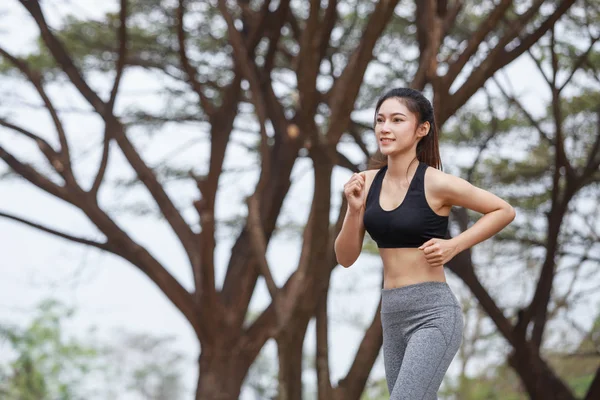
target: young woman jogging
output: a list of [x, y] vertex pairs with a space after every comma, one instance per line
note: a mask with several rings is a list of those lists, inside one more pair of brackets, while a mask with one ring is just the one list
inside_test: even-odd
[[[516, 217], [513, 208], [502, 199], [459, 178], [442, 172], [439, 153], [438, 134], [431, 103], [418, 91], [406, 88], [397, 88], [385, 93], [378, 101], [375, 112], [375, 133], [383, 163], [375, 168], [353, 175], [343, 188], [348, 206], [343, 226], [335, 242], [336, 260], [345, 267], [351, 266], [359, 256], [366, 230], [377, 244], [383, 264], [384, 280], [382, 294], [381, 315], [383, 331], [383, 354], [387, 382], [392, 400], [434, 400], [443, 378], [462, 341], [463, 321], [461, 307], [446, 282], [443, 266], [460, 252], [491, 237], [510, 223]], [[477, 222], [458, 236], [446, 240], [448, 217], [452, 206], [463, 207], [484, 214]]]

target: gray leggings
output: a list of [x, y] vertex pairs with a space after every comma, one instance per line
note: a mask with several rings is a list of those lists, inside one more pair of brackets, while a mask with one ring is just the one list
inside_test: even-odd
[[463, 323], [462, 311], [458, 302], [448, 285], [444, 282], [424, 282], [397, 288], [382, 290], [382, 299], [381, 316], [383, 331], [383, 353], [387, 384], [391, 395], [390, 400], [435, 400], [443, 378], [462, 341]]

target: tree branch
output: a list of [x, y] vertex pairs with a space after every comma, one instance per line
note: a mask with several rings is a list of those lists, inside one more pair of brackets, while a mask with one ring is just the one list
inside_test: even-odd
[[[214, 298], [214, 303], [217, 303], [215, 283], [215, 276], [214, 253], [216, 245], [215, 234], [215, 205], [219, 184], [219, 179], [222, 173], [225, 154], [228, 146], [239, 102], [241, 90], [240, 85], [242, 78], [237, 68], [233, 80], [221, 93], [222, 99], [221, 106], [208, 116], [211, 125], [210, 138], [210, 157], [208, 173], [205, 177], [194, 177], [200, 192], [200, 198], [193, 203], [200, 217], [201, 230], [198, 236], [199, 241], [200, 263], [192, 266], [192, 270], [196, 289], [196, 295], [203, 293], [210, 298]], [[219, 307], [223, 304], [219, 302]]]
[[5, 213], [0, 211], [0, 216], [8, 219], [13, 220], [26, 225], [61, 238], [74, 242], [94, 247], [111, 252], [111, 253], [115, 253], [114, 249], [110, 246], [108, 242], [102, 243], [87, 239], [76, 237], [42, 225], [16, 216]]
[[274, 282], [266, 256], [267, 247], [264, 233], [261, 222], [258, 200], [255, 194], [247, 198], [248, 214], [248, 223], [247, 223], [250, 234], [252, 249], [261, 274], [262, 274], [265, 279], [267, 287], [275, 307], [276, 311], [279, 311], [278, 306], [278, 295], [279, 289]]
[[327, 136], [329, 143], [337, 143], [342, 134], [346, 130], [350, 120], [350, 115], [352, 111], [367, 67], [372, 58], [373, 49], [378, 39], [381, 35], [388, 23], [399, 0], [390, 0], [388, 1], [382, 1], [377, 3], [373, 12], [370, 17], [362, 36], [362, 39], [360, 43], [351, 55], [347, 64], [344, 70], [329, 92], [329, 99], [328, 103], [331, 109], [331, 116]]
[[326, 289], [323, 293], [318, 303], [316, 313], [316, 348], [315, 367], [317, 375], [317, 384], [318, 400], [329, 400], [333, 399], [329, 365], [328, 324], [327, 308], [328, 292]]
[[20, 133], [25, 136], [35, 141], [39, 148], [46, 158], [49, 163], [56, 169], [56, 171], [62, 174], [64, 168], [63, 164], [59, 161], [59, 155], [52, 147], [49, 143], [39, 136], [21, 127], [15, 125], [5, 120], [0, 118], [0, 125]]
[[484, 151], [487, 147], [490, 141], [495, 137], [498, 132], [499, 123], [498, 119], [494, 113], [491, 95], [485, 87], [483, 89], [487, 96], [487, 105], [488, 111], [491, 116], [490, 128], [489, 133], [485, 138], [479, 145], [477, 154], [473, 162], [466, 175], [466, 179], [468, 182], [472, 182], [472, 177], [474, 172], [478, 166]]
[[48, 26], [38, 1], [26, 0], [18, 0], [24, 6], [34, 19], [40, 30], [41, 36], [51, 53], [67, 75], [71, 81], [84, 97], [101, 116], [105, 118], [106, 109], [106, 105], [101, 99], [89, 86], [73, 62], [71, 58], [60, 41], [56, 37]]
[[[266, 130], [265, 126], [267, 117], [264, 98], [262, 95], [259, 76], [255, 65], [251, 60], [248, 54], [248, 50], [240, 33], [236, 28], [232, 17], [228, 10], [224, 0], [219, 0], [219, 9], [227, 23], [228, 27], [228, 31], [233, 48], [237, 64], [242, 72], [244, 77], [248, 80], [252, 94], [252, 101], [256, 109], [256, 113], [261, 126], [261, 134], [265, 139], [266, 135]], [[267, 163], [267, 160], [262, 161]]]
[[[482, 307], [490, 317], [497, 327], [501, 334], [505, 337], [508, 342], [514, 345], [514, 338], [512, 326], [509, 320], [505, 317], [503, 312], [497, 305], [486, 289], [482, 285], [474, 271], [474, 267], [472, 262], [471, 249], [467, 249], [459, 254], [448, 262], [447, 267], [459, 277], [467, 285]], [[452, 217], [458, 224], [461, 231], [465, 231], [468, 227], [469, 218], [466, 209], [462, 208], [452, 209]]]
[[[270, 150], [273, 164], [277, 166], [271, 180], [267, 181], [264, 193], [260, 199], [261, 221], [267, 242], [270, 238], [275, 227], [277, 216], [280, 211], [287, 192], [290, 186], [290, 175], [299, 149], [302, 144], [301, 135], [293, 135], [297, 128], [294, 120], [288, 121], [285, 115], [285, 110], [278, 100], [271, 85], [264, 84], [264, 90], [266, 94], [267, 110], [275, 131], [274, 143]], [[258, 277], [257, 268], [249, 265], [248, 261], [252, 259], [249, 230], [243, 229], [233, 248], [221, 294], [224, 301], [236, 314], [233, 326], [242, 326], [256, 281]]]
[[249, 325], [244, 332], [244, 338], [252, 348], [256, 349], [257, 354], [264, 345], [266, 341], [276, 336], [277, 324], [277, 318], [273, 302], [258, 316], [258, 318]]
[[[556, 78], [558, 70], [558, 63], [554, 43], [554, 33], [552, 27], [551, 38], [552, 67], [553, 71], [551, 82], [552, 107], [555, 131], [555, 162], [553, 174], [553, 182], [551, 196], [551, 209], [547, 216], [548, 222], [546, 255], [534, 295], [529, 306], [522, 315], [517, 335], [525, 338], [527, 326], [533, 318], [534, 322], [531, 341], [538, 350], [541, 345], [547, 320], [548, 307], [556, 268], [555, 258], [558, 247], [558, 236], [560, 232], [560, 227], [570, 199], [575, 193], [573, 189], [573, 182], [576, 178], [572, 167], [568, 160], [565, 152], [562, 125], [562, 111], [560, 103], [560, 93], [556, 87]], [[564, 166], [566, 177], [566, 185], [561, 184], [561, 171]]]
[[330, 40], [332, 31], [338, 18], [337, 10], [338, 0], [329, 0], [327, 8], [319, 29], [318, 35], [319, 43], [319, 60], [323, 60], [326, 55]]
[[360, 344], [353, 362], [347, 375], [339, 383], [338, 387], [335, 389], [336, 393], [336, 399], [345, 400], [359, 400], [368, 378], [379, 353], [383, 342], [382, 334], [381, 315], [381, 303], [380, 301], [371, 324], [367, 330]]
[[499, 82], [493, 77], [492, 78], [496, 85], [504, 96], [508, 100], [513, 104], [517, 106], [525, 116], [530, 123], [535, 127], [538, 132], [550, 145], [554, 145], [554, 141], [550, 137], [546, 131], [542, 129], [541, 125], [525, 108], [517, 98], [513, 95], [508, 94]]
[[549, 17], [532, 33], [528, 35], [522, 40], [520, 42], [519, 46], [508, 52], [503, 49], [503, 53], [505, 53], [511, 61], [515, 59], [539, 40], [547, 31], [551, 29], [567, 10], [575, 3], [575, 0], [563, 0]]
[[[107, 112], [106, 104], [100, 98], [87, 84], [67, 53], [64, 47], [51, 31], [46, 22], [38, 1], [19, 0], [34, 18], [40, 30], [43, 39], [51, 53], [75, 86], [98, 113], [109, 125], [114, 124], [114, 133], [118, 143], [129, 162], [155, 199], [165, 217], [181, 240], [192, 263], [197, 263], [196, 248], [193, 232], [185, 222], [168, 197], [151, 170], [144, 163], [123, 132], [123, 128], [117, 120]], [[125, 24], [120, 29], [125, 30]], [[121, 13], [122, 19], [125, 14]]]
[[[273, 14], [271, 21], [274, 21], [274, 26], [268, 31], [267, 36], [269, 40], [269, 45], [263, 66], [263, 72], [265, 76], [269, 76], [274, 67], [275, 57], [279, 48], [279, 44], [281, 37], [281, 31], [287, 19], [287, 16], [290, 12], [290, 0], [284, 0], [279, 2], [278, 8]], [[270, 0], [263, 3], [263, 7], [258, 24], [260, 25], [266, 25], [265, 21], [269, 13]], [[254, 31], [248, 47], [254, 49], [260, 39], [258, 26]]]
[[360, 171], [359, 167], [350, 161], [345, 155], [338, 151], [336, 151], [337, 158], [338, 160], [337, 165], [346, 168], [351, 171], [356, 173], [360, 172]]
[[[552, 203], [551, 209], [547, 217], [548, 221], [546, 255], [539, 277], [534, 295], [522, 318], [523, 325], [518, 332], [519, 335], [524, 336], [526, 332], [524, 330], [533, 318], [534, 322], [531, 341], [538, 350], [541, 345], [544, 331], [547, 320], [547, 309], [552, 290], [552, 285], [554, 280], [556, 267], [555, 256], [558, 249], [558, 236], [560, 232], [560, 227], [566, 211], [566, 206], [572, 195], [568, 193], [561, 193], [560, 180], [560, 153], [557, 148], [555, 156], [555, 165], [553, 174]], [[562, 142], [562, 137], [557, 135], [557, 142]]]
[[21, 73], [27, 77], [32, 85], [35, 87], [52, 119], [58, 134], [60, 145], [61, 143], [60, 158], [67, 172], [64, 176], [69, 183], [76, 184], [71, 170], [70, 157], [70, 152], [65, 130], [63, 125], [54, 106], [50, 100], [43, 86], [42, 77], [39, 71], [34, 71], [26, 62], [15, 57], [8, 53], [7, 51], [0, 47], [0, 55], [6, 58], [21, 71]]
[[596, 137], [589, 154], [587, 162], [583, 172], [581, 176], [581, 181], [580, 186], [585, 181], [592, 177], [595, 172], [597, 172], [600, 165], [600, 106], [596, 112], [597, 125], [596, 123]]
[[489, 33], [497, 27], [499, 22], [504, 16], [506, 12], [512, 4], [513, 0], [501, 0], [496, 6], [492, 12], [488, 14], [487, 18], [480, 24], [476, 32], [471, 35], [464, 50], [458, 56], [454, 61], [449, 63], [447, 72], [444, 77], [444, 80], [447, 86], [450, 87], [460, 72], [461, 72], [468, 61], [474, 55], [481, 44], [485, 39]]
[[511, 29], [499, 42], [484, 61], [477, 67], [472, 72], [465, 82], [446, 102], [447, 106], [443, 107], [439, 114], [440, 115], [438, 123], [440, 126], [464, 104], [483, 84], [488, 79], [497, 71], [503, 67], [509, 64], [522, 54], [543, 36], [571, 6], [576, 0], [563, 0], [555, 10], [535, 31], [524, 38], [513, 50], [507, 51], [505, 46], [511, 42], [521, 30], [522, 26], [534, 16], [535, 12], [542, 4], [543, 0], [536, 0], [532, 7], [520, 17], [518, 22], [513, 23]]
[[295, 15], [294, 16], [293, 12], [289, 12], [287, 15], [287, 21], [290, 25], [291, 31], [294, 38], [298, 43], [300, 43], [302, 30]]
[[69, 193], [65, 187], [59, 186], [41, 174], [29, 165], [23, 163], [17, 159], [0, 146], [0, 156], [9, 167], [13, 169], [16, 173], [20, 175], [36, 186], [46, 191], [51, 194], [68, 202], [72, 203]]
[[105, 126], [105, 130], [103, 144], [103, 150], [100, 164], [98, 172], [95, 179], [89, 192], [96, 199], [98, 194], [99, 189], [104, 177], [108, 162], [111, 138], [110, 128], [112, 124], [106, 122]]
[[[317, 37], [320, 29], [319, 24], [320, 0], [310, 0], [310, 12], [299, 42], [300, 49], [297, 57], [298, 65], [296, 72], [300, 102], [299, 113], [303, 114], [304, 119], [310, 119], [315, 112], [318, 104], [318, 99], [316, 83], [317, 78], [321, 61], [321, 55], [320, 48], [325, 39]], [[310, 132], [311, 136], [316, 137], [317, 132]], [[302, 126], [301, 128], [305, 129], [308, 127]]]
[[595, 44], [600, 38], [600, 36], [595, 37], [590, 37], [591, 41], [590, 45], [587, 50], [578, 57], [573, 66], [572, 70], [570, 74], [560, 87], [559, 89], [560, 93], [570, 81], [573, 77], [576, 71], [584, 65], [587, 61], [589, 56], [593, 49]]
[[559, 72], [558, 56], [555, 47], [555, 28], [553, 25], [550, 34], [551, 32], [551, 43], [550, 47], [552, 64], [552, 83], [551, 87], [552, 97], [552, 107], [555, 129], [556, 163], [556, 168], [564, 167], [567, 179], [571, 181], [575, 179], [575, 173], [573, 168], [569, 161], [565, 151], [564, 135], [563, 128], [563, 113], [560, 96], [560, 92], [557, 86], [557, 76]]
[[456, 0], [451, 8], [444, 18], [443, 23], [442, 38], [446, 37], [449, 32], [453, 26], [459, 13], [460, 13], [464, 4], [463, 0]]
[[434, 0], [417, 1], [417, 36], [419, 43], [420, 52], [419, 59], [419, 65], [411, 84], [412, 87], [421, 91], [427, 82], [433, 79], [436, 75], [437, 65], [437, 57], [442, 40], [443, 28], [443, 21], [438, 17], [437, 2]]
[[127, 52], [127, 45], [128, 37], [126, 24], [127, 22], [127, 0], [121, 0], [120, 17], [120, 24], [118, 36], [119, 38], [120, 44], [116, 69], [116, 75], [107, 106], [107, 112], [112, 114], [124, 68], [126, 64]]
[[269, 139], [266, 130], [267, 113], [265, 99], [262, 92], [259, 76], [256, 66], [251, 60], [249, 56], [249, 52], [240, 33], [236, 28], [231, 15], [228, 10], [224, 0], [219, 0], [219, 8], [228, 26], [228, 31], [238, 65], [244, 76], [249, 81], [252, 97], [252, 102], [255, 107], [255, 111], [259, 121], [261, 136], [260, 148], [261, 156], [261, 171], [255, 194], [260, 197], [271, 174], [271, 166], [269, 152]]
[[361, 151], [362, 151], [366, 158], [369, 158], [371, 155], [365, 143], [362, 139], [362, 135], [359, 130], [364, 128], [364, 126], [357, 123], [351, 120], [350, 126], [347, 133], [353, 138], [355, 142], [359, 147]]
[[[127, 23], [127, 0], [121, 0], [120, 17], [120, 23], [118, 35], [120, 44], [116, 69], [116, 75], [107, 106], [108, 108], [107, 112], [111, 114], [113, 113], [115, 102], [125, 66], [127, 63], [127, 44], [128, 40]], [[103, 151], [99, 169], [90, 191], [94, 198], [97, 198], [98, 192], [106, 171], [109, 157], [110, 144], [112, 137], [112, 123], [107, 120], [105, 127], [103, 147]]]
[[115, 126], [112, 130], [115, 138], [124, 155], [137, 174], [142, 183], [144, 184], [155, 200], [165, 218], [181, 241], [193, 266], [198, 262], [198, 253], [194, 233], [185, 221], [155, 176], [154, 171], [145, 164], [141, 157], [125, 134], [123, 126], [116, 120], [114, 122]]
[[[329, 229], [329, 221], [331, 190], [331, 176], [332, 166], [325, 149], [319, 146], [315, 146], [311, 148], [309, 153], [313, 161], [314, 175], [314, 187], [312, 203], [303, 235], [303, 244], [298, 265], [299, 277], [303, 278], [307, 275], [311, 275], [309, 271], [312, 268], [316, 268], [326, 259], [327, 241], [330, 234]], [[318, 274], [324, 273], [323, 269], [319, 269]]]
[[207, 115], [212, 115], [215, 111], [214, 107], [212, 104], [204, 94], [201, 85], [196, 76], [197, 71], [190, 63], [187, 53], [185, 41], [186, 43], [184, 24], [185, 4], [186, 0], [179, 0], [179, 3], [177, 13], [177, 31], [179, 47], [179, 53], [182, 66], [194, 91], [199, 97], [201, 105]]
[[552, 80], [548, 77], [544, 71], [541, 61], [535, 56], [531, 50], [532, 49], [528, 49], [527, 51], [531, 58], [537, 66], [538, 70], [550, 88], [551, 87], [553, 86]]
[[203, 304], [196, 304], [192, 296], [148, 251], [133, 240], [107, 215], [97, 205], [93, 203], [84, 211], [108, 239], [109, 245], [114, 248], [114, 252], [137, 267], [154, 282], [178, 310], [186, 317], [203, 345], [214, 338], [215, 327], [211, 325], [210, 315], [206, 311], [207, 307]]
[[99, 243], [71, 236], [13, 216], [3, 213], [2, 216], [12, 219], [63, 238], [104, 249], [122, 257], [138, 267], [154, 282], [158, 285], [165, 294], [190, 322], [200, 338], [206, 337], [206, 330], [200, 325], [200, 321], [206, 321], [202, 316], [202, 310], [197, 311], [188, 293], [171, 274], [142, 247], [136, 243], [121, 229], [95, 204], [87, 202], [83, 199], [76, 199], [87, 207], [75, 203], [70, 193], [63, 187], [58, 186], [44, 177], [32, 168], [20, 162], [0, 147], [0, 157], [17, 173], [35, 185], [49, 193], [71, 204], [78, 206], [100, 230], [108, 239], [106, 243]]

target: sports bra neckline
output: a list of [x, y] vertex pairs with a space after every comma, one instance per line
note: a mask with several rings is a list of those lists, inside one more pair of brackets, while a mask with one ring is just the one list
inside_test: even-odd
[[412, 178], [405, 196], [401, 203], [395, 208], [391, 210], [384, 210], [379, 203], [383, 177], [388, 167], [382, 167], [377, 173], [367, 195], [363, 221], [366, 230], [379, 248], [416, 248], [432, 238], [442, 238], [446, 236], [449, 218], [435, 213], [428, 204], [425, 194], [425, 172], [428, 167], [426, 163], [420, 161]]
[[386, 164], [382, 169], [379, 181], [379, 189], [377, 193], [377, 205], [380, 210], [386, 213], [390, 213], [398, 210], [405, 204], [408, 197], [410, 193], [413, 188], [416, 178], [424, 164], [423, 162], [419, 161], [416, 169], [411, 179], [404, 197], [399, 205], [389, 210], [384, 209], [381, 205], [381, 193], [383, 189], [383, 181], [387, 173], [388, 167]]

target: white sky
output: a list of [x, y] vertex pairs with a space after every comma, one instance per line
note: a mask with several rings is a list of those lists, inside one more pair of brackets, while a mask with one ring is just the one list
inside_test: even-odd
[[[0, 321], [21, 324], [29, 320], [36, 305], [44, 298], [55, 297], [77, 307], [78, 313], [67, 331], [82, 336], [89, 326], [96, 325], [108, 338], [115, 328], [124, 327], [131, 332], [148, 332], [176, 337], [175, 347], [188, 355], [190, 367], [185, 376], [188, 389], [194, 389], [196, 382], [196, 360], [199, 349], [195, 335], [187, 322], [153, 283], [134, 267], [110, 254], [66, 242], [22, 225], [0, 218]], [[331, 285], [337, 289], [330, 296], [330, 346], [332, 377], [335, 381], [345, 375], [364, 331], [340, 321], [354, 315], [366, 326], [370, 321], [379, 297], [379, 264], [375, 257], [363, 255], [351, 269], [335, 269]], [[0, 209], [61, 230], [88, 237], [97, 233], [81, 213], [28, 184], [8, 181], [0, 184]], [[168, 227], [161, 221], [120, 215], [117, 220], [137, 240], [149, 249], [187, 288], [191, 288], [191, 276], [182, 248]], [[38, 32], [22, 7], [14, 0], [0, 6], [0, 11], [7, 10], [8, 14], [0, 16], [0, 45], [16, 54], [25, 53]], [[518, 88], [527, 107], [537, 113], [541, 112], [543, 103], [539, 100], [548, 96], [544, 83], [528, 59], [522, 58], [507, 69], [513, 87]], [[270, 244], [268, 254], [278, 284], [282, 284], [294, 267], [300, 250], [298, 243], [278, 236]], [[150, 143], [139, 134], [135, 135], [134, 142], [150, 144], [143, 150], [144, 158], [151, 163], [168, 149], [173, 149], [196, 135], [197, 129], [187, 127], [158, 136]], [[72, 114], [66, 122], [70, 139], [74, 145], [85, 149], [92, 143], [99, 143], [103, 127], [97, 119]], [[217, 213], [222, 216], [231, 215], [239, 206], [238, 200], [248, 193], [256, 178], [246, 173], [237, 183], [229, 177], [220, 195]], [[303, 208], [305, 216], [310, 202], [312, 177], [300, 163], [294, 171], [294, 177], [303, 176], [295, 182], [284, 208], [284, 213]], [[57, 140], [44, 112], [18, 111], [13, 110], [12, 120], [22, 122], [51, 141]], [[77, 15], [99, 18], [107, 8], [115, 9], [115, 4], [96, 0], [69, 3]], [[125, 76], [123, 94], [157, 87], [146, 74], [129, 72]], [[222, 280], [233, 239], [223, 234], [216, 249], [217, 280]], [[15, 140], [2, 129], [1, 142], [21, 157], [35, 155], [35, 147], [23, 148], [25, 142]], [[183, 204], [196, 193], [192, 184], [174, 184], [167, 188], [177, 204]], [[81, 98], [71, 89], [54, 87], [53, 97], [62, 104], [81, 105]], [[101, 193], [105, 205], [147, 196], [137, 189], [128, 197], [108, 190]], [[207, 163], [206, 146], [201, 146], [180, 156], [182, 163]], [[252, 162], [241, 148], [237, 147], [228, 152], [228, 165], [248, 165]], [[270, 301], [262, 281], [251, 303], [251, 309], [261, 309]], [[131, 176], [118, 152], [114, 152], [113, 165], [109, 172], [119, 176]], [[50, 26], [57, 26], [65, 7], [45, 7]], [[337, 169], [334, 174], [334, 189], [339, 190], [351, 173]], [[84, 167], [86, 181], [98, 165], [99, 154], [94, 153]], [[311, 323], [307, 336], [306, 353], [314, 354], [314, 328]], [[117, 106], [122, 108], [139, 103], [139, 97], [124, 95]], [[448, 274], [449, 283], [458, 293], [463, 287], [454, 276]], [[377, 378], [384, 375], [380, 358], [373, 373]], [[590, 322], [584, 310], [580, 318], [583, 325]], [[37, 101], [33, 92], [18, 95]], [[185, 213], [188, 221], [195, 222], [195, 213]], [[360, 156], [354, 149], [343, 149], [352, 156]], [[98, 87], [107, 85], [106, 81], [92, 81]], [[144, 107], [160, 109], [160, 105], [148, 103]], [[0, 341], [0, 358], [6, 349]], [[442, 159], [447, 160], [454, 155], [442, 154]], [[456, 358], [451, 370], [457, 369]], [[306, 378], [315, 381], [311, 373]]]

